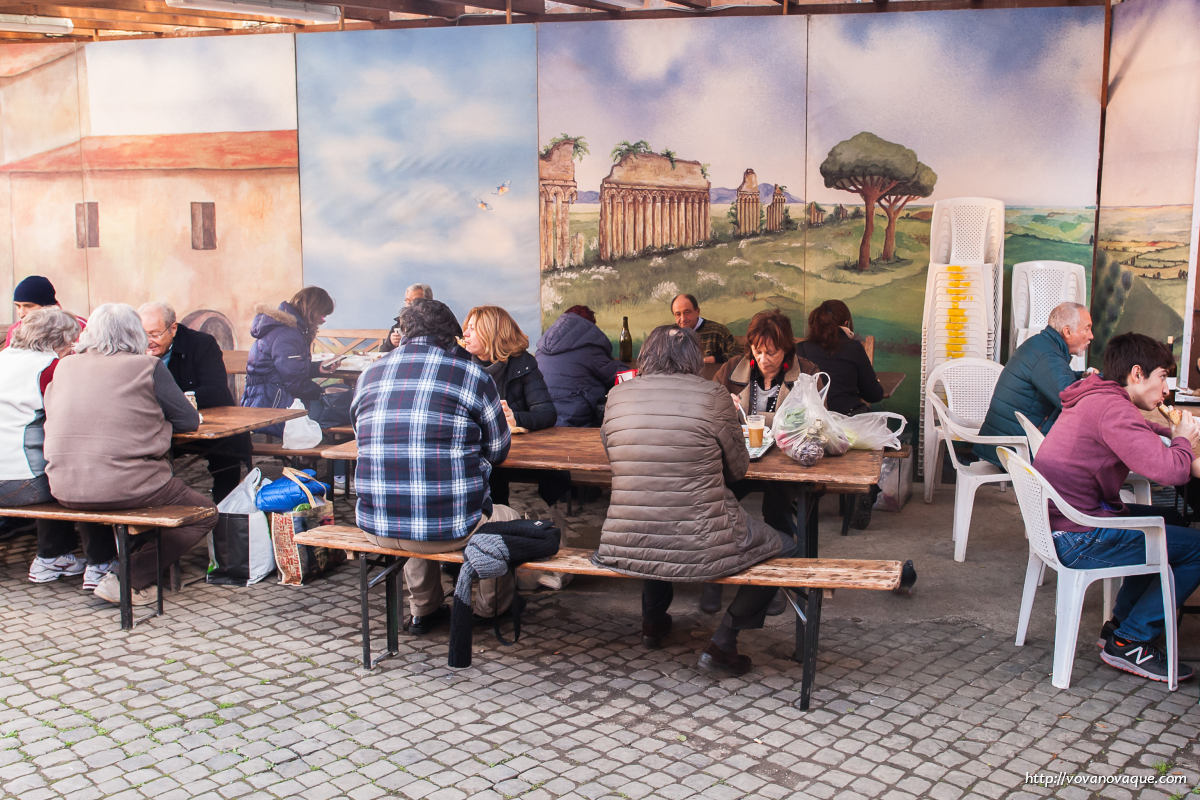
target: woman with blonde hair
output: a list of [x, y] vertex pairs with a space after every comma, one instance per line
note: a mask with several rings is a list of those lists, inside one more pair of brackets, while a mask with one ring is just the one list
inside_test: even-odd
[[[507, 423], [515, 432], [540, 430], [555, 425], [557, 412], [535, 357], [528, 352], [529, 339], [506, 310], [497, 306], [486, 305], [472, 308], [465, 317], [461, 344], [495, 381]], [[491, 476], [491, 492], [494, 502], [507, 505], [509, 501], [509, 478], [518, 476], [514, 471], [498, 470]], [[551, 503], [559, 491], [543, 479], [539, 479], [544, 499]]]
[[556, 410], [536, 360], [528, 351], [529, 339], [506, 310], [497, 306], [477, 306], [470, 310], [465, 319], [461, 344], [484, 368], [496, 383], [510, 428], [519, 427], [531, 431], [553, 426], [556, 419]]

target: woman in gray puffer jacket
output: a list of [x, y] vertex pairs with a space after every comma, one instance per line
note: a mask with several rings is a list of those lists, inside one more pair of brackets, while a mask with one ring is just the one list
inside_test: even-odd
[[[621, 384], [610, 391], [601, 435], [612, 467], [612, 496], [595, 561], [618, 572], [643, 577], [643, 642], [656, 648], [672, 627], [668, 610], [673, 594], [672, 582], [702, 582], [734, 574], [769, 558], [794, 555], [796, 540], [751, 517], [743, 509], [728, 485], [745, 477], [749, 459], [740, 423], [728, 392], [722, 386], [699, 375], [703, 360], [695, 332], [668, 325], [652, 330], [639, 353], [639, 377]], [[742, 586], [698, 662], [701, 669], [718, 674], [739, 675], [751, 669], [751, 659], [737, 653], [736, 640], [738, 630], [761, 627], [775, 588]]]

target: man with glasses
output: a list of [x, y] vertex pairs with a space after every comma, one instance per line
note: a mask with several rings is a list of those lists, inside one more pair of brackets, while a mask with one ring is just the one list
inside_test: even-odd
[[[209, 407], [235, 405], [228, 383], [222, 352], [217, 342], [211, 335], [191, 329], [177, 322], [174, 308], [163, 302], [149, 302], [137, 309], [149, 341], [147, 353], [162, 359], [181, 390], [194, 393], [197, 407], [202, 410]], [[237, 486], [241, 478], [241, 463], [249, 464], [251, 444], [248, 433], [213, 441], [208, 454], [208, 466], [213, 479], [213, 500], [218, 503]]]

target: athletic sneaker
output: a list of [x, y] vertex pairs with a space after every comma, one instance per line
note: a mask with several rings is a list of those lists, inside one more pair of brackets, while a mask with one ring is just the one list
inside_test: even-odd
[[90, 591], [94, 590], [102, 578], [107, 574], [114, 571], [117, 565], [116, 559], [110, 561], [94, 564], [89, 563], [84, 572], [82, 588], [86, 591]]
[[61, 577], [77, 576], [85, 571], [86, 566], [84, 561], [73, 554], [69, 553], [51, 559], [36, 557], [30, 566], [28, 577], [31, 582], [38, 583], [45, 583], [53, 581]]
[[[108, 573], [101, 578], [94, 591], [95, 596], [112, 603], [119, 604], [120, 600], [120, 583], [115, 571]], [[139, 606], [155, 603], [157, 599], [156, 587], [152, 585], [143, 590], [132, 590], [132, 605]]]
[[[1151, 642], [1124, 641], [1113, 635], [1107, 641], [1101, 652], [1101, 659], [1106, 663], [1118, 669], [1152, 680], [1166, 682], [1168, 678], [1168, 662], [1165, 652]], [[1178, 666], [1178, 681], [1190, 680], [1195, 671], [1188, 665], [1181, 663]]]

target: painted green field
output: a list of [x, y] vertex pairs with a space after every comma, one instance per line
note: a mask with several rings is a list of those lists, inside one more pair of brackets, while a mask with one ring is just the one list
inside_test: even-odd
[[[584, 236], [586, 262], [579, 267], [544, 273], [542, 285], [543, 324], [549, 326], [566, 307], [584, 303], [596, 311], [598, 324], [615, 340], [624, 315], [629, 317], [636, 348], [653, 327], [672, 322], [668, 303], [675, 294], [688, 291], [699, 298], [704, 316], [726, 323], [735, 334], [744, 334], [750, 318], [762, 309], [778, 307], [791, 317], [797, 335], [803, 335], [808, 309], [825, 299], [840, 298], [851, 306], [859, 333], [876, 335], [876, 368], [883, 371], [904, 371], [909, 377], [886, 406], [915, 420], [918, 408], [921, 326], [930, 234], [930, 221], [903, 214], [896, 224], [896, 261], [873, 264], [865, 273], [856, 269], [864, 221], [856, 219], [741, 239], [732, 238], [725, 206], [712, 209], [713, 242], [705, 246], [656, 252], [600, 264], [595, 256], [599, 214], [596, 206], [580, 206], [570, 214], [570, 233]], [[1018, 261], [1050, 259], [1090, 265], [1094, 215], [1090, 209], [1011, 209], [1006, 217], [1005, 270]], [[871, 252], [877, 256], [883, 249], [886, 218], [877, 214]], [[803, 206], [790, 206], [792, 218], [802, 219]]]

